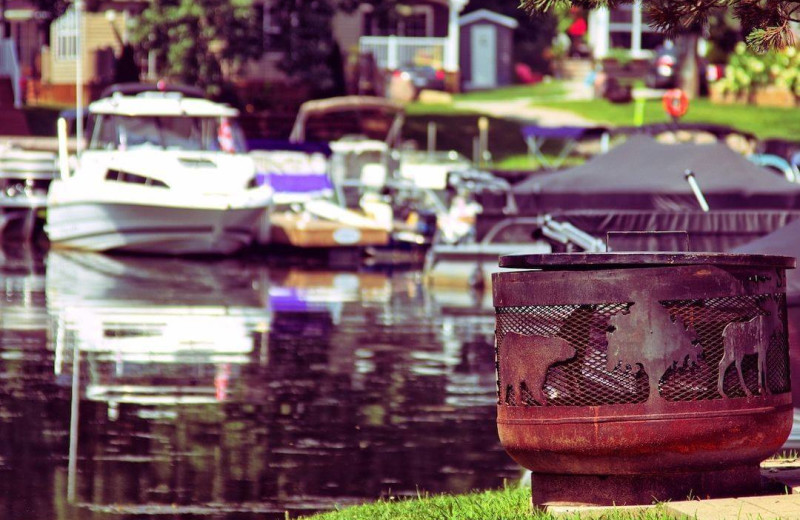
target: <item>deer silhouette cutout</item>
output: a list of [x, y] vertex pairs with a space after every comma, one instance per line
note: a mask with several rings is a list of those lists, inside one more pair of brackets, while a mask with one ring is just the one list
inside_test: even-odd
[[548, 401], [543, 390], [548, 368], [555, 363], [573, 358], [576, 354], [576, 350], [568, 341], [561, 338], [535, 335], [527, 335], [510, 332], [503, 337], [498, 354], [498, 372], [501, 389], [501, 399], [507, 402], [509, 398], [509, 387], [513, 388], [515, 392], [520, 392], [523, 381], [530, 392], [534, 400], [543, 405]]
[[633, 366], [639, 365], [648, 377], [649, 389], [648, 404], [660, 397], [659, 390], [659, 382], [668, 369], [697, 362], [702, 349], [696, 342], [694, 335], [680, 320], [672, 319], [667, 309], [660, 305], [647, 306], [634, 302], [628, 309], [612, 316], [609, 321], [607, 356], [607, 369], [611, 371], [621, 364]]
[[767, 315], [759, 315], [746, 322], [732, 322], [725, 326], [722, 333], [724, 353], [719, 365], [718, 386], [718, 391], [721, 396], [726, 397], [723, 389], [725, 374], [731, 364], [735, 364], [740, 384], [747, 397], [751, 397], [753, 394], [745, 383], [742, 371], [742, 362], [745, 355], [757, 355], [757, 383], [759, 393], [770, 393], [766, 381], [766, 353], [771, 339], [779, 326], [777, 301], [771, 297], [767, 297], [764, 302], [764, 310]]

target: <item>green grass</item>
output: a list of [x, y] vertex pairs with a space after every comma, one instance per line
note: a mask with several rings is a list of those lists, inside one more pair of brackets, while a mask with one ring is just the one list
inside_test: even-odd
[[[453, 104], [433, 104], [411, 103], [406, 108], [409, 119], [413, 120], [410, 133], [404, 133], [408, 137], [419, 140], [419, 136], [414, 126], [427, 119], [436, 121], [446, 132], [440, 131], [440, 149], [446, 149], [441, 136], [445, 133], [455, 134], [451, 140], [458, 143], [454, 148], [468, 156], [471, 154], [471, 138], [464, 144], [458, 136], [465, 134], [465, 130], [452, 125], [441, 126], [448, 121], [459, 125], [471, 120], [477, 121], [478, 114], [453, 106], [460, 101], [501, 101], [530, 97], [531, 105], [567, 111], [598, 123], [613, 126], [633, 126], [635, 103], [615, 104], [603, 99], [591, 100], [564, 100], [562, 96], [568, 88], [560, 80], [529, 86], [513, 86], [494, 90], [453, 95]], [[753, 134], [759, 138], [781, 138], [791, 140], [800, 139], [800, 108], [783, 108], [738, 104], [725, 105], [715, 104], [704, 98], [691, 100], [688, 114], [681, 120], [690, 123], [704, 123], [724, 125]], [[512, 129], [501, 124], [500, 129], [513, 130], [505, 135], [492, 131], [490, 138], [490, 149], [498, 160], [525, 153], [524, 144], [518, 134], [519, 127]], [[644, 112], [644, 124], [671, 122], [671, 118], [664, 112], [660, 98], [645, 101]]]
[[[514, 155], [498, 158], [492, 163], [492, 170], [501, 171], [531, 171], [541, 169], [541, 164], [528, 154], [523, 155]], [[579, 165], [586, 161], [582, 157], [574, 156], [569, 156], [563, 162], [561, 167], [571, 167]], [[551, 154], [545, 154], [545, 157], [552, 163], [555, 159], [557, 155]]]
[[[577, 519], [582, 517], [578, 514], [558, 516], [540, 511], [531, 512], [530, 499], [530, 488], [511, 488], [460, 495], [441, 495], [425, 496], [415, 499], [383, 499], [377, 502], [307, 517], [314, 520], [492, 520], [550, 520], [570, 518]], [[627, 511], [612, 509], [600, 517], [609, 520], [653, 520], [667, 518], [666, 514], [660, 506], [651, 509]]]
[[[782, 138], [796, 141], [800, 135], [800, 108], [763, 107], [751, 105], [725, 105], [713, 104], [709, 99], [696, 99], [691, 101], [688, 112], [682, 121], [689, 123], [706, 123], [724, 125], [753, 134], [759, 138]], [[634, 103], [616, 104], [601, 99], [584, 101], [533, 101], [532, 105], [569, 111], [596, 122], [616, 126], [629, 126], [633, 124]], [[665, 113], [660, 100], [649, 100], [645, 102], [644, 124], [667, 122], [671, 120]]]

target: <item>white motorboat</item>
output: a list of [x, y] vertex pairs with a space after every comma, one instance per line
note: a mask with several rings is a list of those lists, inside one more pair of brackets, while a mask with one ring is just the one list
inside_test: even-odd
[[62, 178], [52, 182], [48, 194], [46, 232], [52, 246], [98, 251], [118, 250], [162, 254], [229, 254], [250, 243], [254, 237], [256, 223], [271, 203], [272, 187], [257, 185], [255, 161], [246, 154], [243, 138], [234, 120], [238, 113], [235, 109], [202, 98], [202, 92], [191, 88], [161, 88], [143, 85], [117, 85], [97, 101], [89, 105], [88, 146], [78, 159], [72, 172], [62, 160]]

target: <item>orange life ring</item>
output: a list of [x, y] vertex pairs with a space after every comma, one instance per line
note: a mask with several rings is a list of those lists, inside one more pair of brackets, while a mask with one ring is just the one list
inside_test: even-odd
[[669, 89], [664, 95], [662, 99], [664, 110], [671, 116], [675, 118], [682, 117], [688, 111], [689, 99], [686, 93], [682, 89]]

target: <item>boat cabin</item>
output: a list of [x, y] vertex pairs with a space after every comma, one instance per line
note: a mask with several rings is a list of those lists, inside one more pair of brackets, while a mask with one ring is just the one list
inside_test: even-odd
[[89, 145], [87, 149], [109, 151], [113, 150], [154, 149], [213, 152], [246, 153], [245, 138], [235, 119], [238, 114], [236, 109], [195, 96], [195, 92], [190, 89], [157, 89], [140, 87], [134, 90], [114, 90], [108, 96], [90, 104], [88, 125]]

